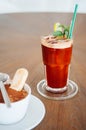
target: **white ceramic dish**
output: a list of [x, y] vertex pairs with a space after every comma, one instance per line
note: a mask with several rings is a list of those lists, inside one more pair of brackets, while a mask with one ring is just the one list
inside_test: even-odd
[[31, 95], [31, 89], [28, 84], [25, 84], [24, 88], [28, 93], [28, 95], [23, 99], [16, 102], [11, 103], [11, 107], [7, 107], [6, 104], [2, 103], [0, 103], [0, 124], [10, 124], [20, 121], [25, 115], [27, 110]]
[[27, 112], [25, 116], [22, 120], [17, 123], [9, 125], [0, 125], [0, 130], [30, 130], [36, 127], [43, 119], [45, 115], [45, 107], [41, 100], [36, 97], [32, 95], [31, 96], [31, 97]]

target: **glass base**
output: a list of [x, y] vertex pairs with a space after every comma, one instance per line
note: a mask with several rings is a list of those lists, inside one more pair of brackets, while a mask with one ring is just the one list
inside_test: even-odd
[[47, 90], [46, 91], [47, 84], [46, 86], [46, 81], [45, 80], [41, 80], [37, 85], [37, 89], [38, 93], [46, 98], [54, 100], [63, 100], [68, 99], [73, 97], [77, 94], [78, 90], [78, 86], [77, 85], [74, 81], [70, 80], [69, 81], [67, 88], [67, 90], [65, 92], [61, 93], [53, 93]]
[[44, 89], [45, 87], [47, 91], [54, 93], [62, 93], [66, 91], [67, 90], [67, 86], [65, 86], [62, 88], [57, 88], [59, 89], [53, 88], [52, 88], [46, 85], [48, 84], [44, 83], [43, 85]]

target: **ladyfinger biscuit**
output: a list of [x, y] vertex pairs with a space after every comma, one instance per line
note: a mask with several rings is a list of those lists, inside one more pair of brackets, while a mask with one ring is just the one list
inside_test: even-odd
[[17, 91], [21, 91], [24, 86], [25, 83], [28, 76], [28, 72], [25, 68], [21, 68], [17, 70], [13, 78], [12, 83], [10, 87], [11, 88]]

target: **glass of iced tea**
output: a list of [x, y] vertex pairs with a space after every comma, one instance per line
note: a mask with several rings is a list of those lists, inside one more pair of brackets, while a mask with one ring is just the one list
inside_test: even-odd
[[68, 78], [69, 71], [71, 58], [72, 52], [72, 50], [73, 40], [67, 40], [69, 39], [63, 40], [58, 40], [58, 42], [54, 36], [48, 36], [43, 38], [41, 43], [42, 47], [43, 62], [45, 67], [45, 71], [46, 83], [47, 84], [46, 89], [49, 91], [57, 93], [61, 93], [67, 90]]
[[[50, 35], [42, 37], [41, 39], [42, 57], [44, 66], [45, 74], [45, 79], [40, 81], [37, 85], [37, 89], [40, 94], [45, 97], [51, 99], [61, 100], [73, 97], [77, 93], [78, 89], [78, 88], [77, 84], [70, 80], [69, 81], [69, 76], [70, 66], [72, 54], [73, 43], [73, 39], [66, 38], [68, 37], [66, 36], [61, 36], [63, 35], [56, 36], [56, 34], [52, 35]], [[60, 28], [59, 30], [61, 30], [61, 25]]]

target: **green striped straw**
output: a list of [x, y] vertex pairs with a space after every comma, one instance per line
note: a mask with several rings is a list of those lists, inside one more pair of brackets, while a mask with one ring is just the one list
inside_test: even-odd
[[73, 16], [72, 21], [70, 25], [69, 36], [70, 39], [72, 39], [73, 31], [76, 18], [77, 11], [78, 7], [78, 3], [77, 5], [76, 3], [74, 12]]

